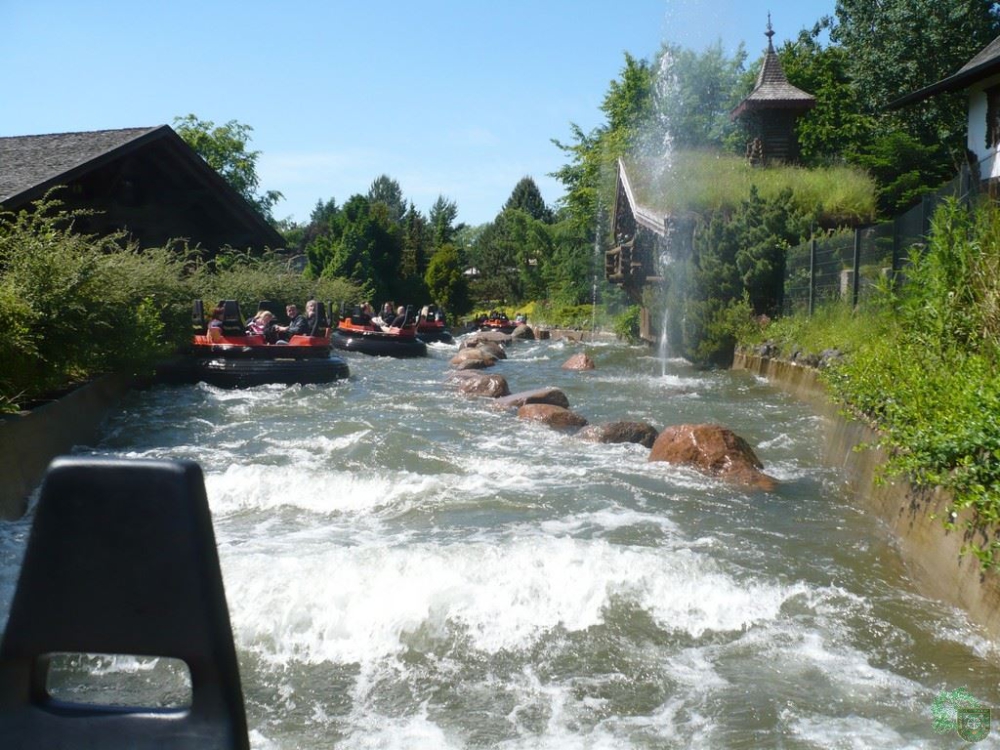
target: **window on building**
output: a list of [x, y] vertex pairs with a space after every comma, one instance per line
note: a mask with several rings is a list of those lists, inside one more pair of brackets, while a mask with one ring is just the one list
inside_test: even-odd
[[986, 148], [991, 148], [1000, 145], [1000, 86], [993, 86], [985, 91], [987, 99]]

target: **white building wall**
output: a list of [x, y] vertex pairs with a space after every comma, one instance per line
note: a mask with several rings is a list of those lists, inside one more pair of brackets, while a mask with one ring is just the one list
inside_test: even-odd
[[986, 147], [987, 115], [987, 101], [986, 90], [1000, 83], [1000, 76], [996, 76], [979, 82], [969, 90], [968, 126], [967, 145], [968, 150], [975, 154], [979, 164], [980, 176], [983, 180], [1000, 178], [1000, 160], [997, 155], [1000, 150], [1000, 144], [995, 144], [991, 147]]

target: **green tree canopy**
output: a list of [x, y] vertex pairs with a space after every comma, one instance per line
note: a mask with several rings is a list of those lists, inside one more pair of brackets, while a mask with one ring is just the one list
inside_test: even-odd
[[174, 119], [173, 127], [180, 137], [266, 218], [271, 221], [273, 207], [283, 197], [280, 192], [271, 190], [258, 195], [259, 179], [256, 167], [260, 152], [248, 150], [247, 146], [251, 139], [252, 127], [234, 120], [217, 127], [213, 122], [201, 120], [192, 114]]
[[553, 221], [552, 211], [548, 208], [534, 180], [529, 176], [525, 176], [518, 182], [504, 206], [502, 210], [519, 209], [525, 212], [534, 219], [548, 223]]
[[470, 310], [469, 289], [457, 249], [452, 244], [445, 244], [436, 251], [428, 266], [424, 280], [432, 301], [454, 314], [461, 315]]
[[441, 194], [432, 206], [428, 217], [432, 235], [432, 246], [437, 249], [446, 244], [452, 243], [459, 228], [455, 223], [458, 212], [457, 203], [447, 199]]
[[721, 148], [737, 129], [730, 117], [730, 113], [742, 97], [741, 82], [747, 55], [742, 43], [732, 57], [726, 56], [720, 39], [699, 54], [675, 44], [664, 45], [660, 50], [655, 69], [655, 99], [656, 119], [648, 125], [661, 147], [654, 155], [661, 153], [665, 142], [676, 148]]
[[370, 203], [382, 203], [387, 207], [390, 220], [396, 222], [400, 222], [407, 208], [407, 203], [403, 196], [402, 190], [398, 182], [387, 175], [383, 174], [373, 181], [367, 196]]
[[962, 94], [939, 94], [919, 104], [886, 115], [884, 107], [897, 98], [943, 79], [959, 69], [1000, 33], [996, 3], [992, 0], [881, 0], [877, 4], [867, 0], [837, 0], [836, 21], [831, 30], [831, 40], [846, 49], [849, 71], [864, 113], [878, 115], [887, 130], [899, 128], [926, 145], [939, 141], [949, 149], [964, 153], [966, 101]]

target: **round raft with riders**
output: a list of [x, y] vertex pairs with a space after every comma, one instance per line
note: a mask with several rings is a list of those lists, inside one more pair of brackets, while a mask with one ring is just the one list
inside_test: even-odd
[[390, 303], [386, 303], [381, 314], [377, 315], [368, 303], [348, 309], [342, 308], [340, 319], [331, 336], [331, 343], [335, 348], [346, 351], [353, 351], [375, 356], [387, 356], [401, 358], [427, 356], [427, 344], [417, 336], [417, 320], [409, 306], [393, 309]]
[[477, 330], [482, 331], [492, 331], [506, 334], [510, 334], [520, 325], [526, 324], [526, 317], [519, 312], [512, 321], [504, 311], [493, 310], [486, 315], [477, 319], [474, 324]]
[[269, 302], [261, 302], [255, 315], [248, 321], [243, 320], [237, 300], [221, 301], [206, 319], [202, 300], [196, 300], [193, 306], [192, 321], [194, 330], [190, 346], [184, 355], [158, 368], [157, 377], [163, 383], [195, 383], [201, 381], [224, 388], [246, 387], [265, 384], [308, 384], [332, 382], [350, 376], [346, 361], [332, 353], [331, 334], [323, 303], [311, 300], [307, 303], [305, 316], [299, 315], [296, 305], [287, 306], [288, 325], [279, 325]]
[[416, 331], [417, 337], [427, 343], [438, 343], [453, 344], [455, 339], [446, 324], [444, 311], [436, 305], [431, 304], [423, 307], [417, 316]]

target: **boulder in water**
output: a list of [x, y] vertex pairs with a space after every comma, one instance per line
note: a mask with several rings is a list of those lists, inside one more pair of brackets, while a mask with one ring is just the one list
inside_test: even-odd
[[581, 430], [577, 436], [586, 441], [602, 443], [635, 443], [640, 444], [647, 448], [652, 448], [658, 436], [658, 431], [651, 425], [644, 422], [624, 421], [606, 423], [599, 425], [589, 425]]
[[596, 369], [595, 363], [589, 356], [584, 353], [578, 353], [573, 355], [562, 365], [562, 369], [579, 371]]
[[497, 399], [496, 406], [500, 408], [519, 408], [524, 405], [533, 403], [548, 404], [568, 408], [570, 403], [564, 392], [554, 386], [540, 389], [520, 392]]
[[450, 364], [459, 369], [481, 369], [494, 366], [497, 360], [490, 354], [478, 348], [467, 348], [461, 350], [450, 360]]
[[767, 491], [773, 491], [777, 480], [762, 472], [763, 466], [746, 440], [724, 427], [717, 425], [699, 425], [683, 424], [665, 428], [654, 442], [648, 460], [661, 461], [690, 466], [707, 475], [721, 478], [744, 486]]
[[467, 395], [497, 398], [506, 396], [510, 394], [508, 383], [502, 375], [496, 374], [489, 374], [472, 370], [454, 373], [461, 376], [453, 378], [457, 383], [459, 392]]
[[587, 425], [587, 419], [566, 408], [550, 404], [530, 403], [520, 407], [517, 413], [518, 418], [542, 423], [557, 430], [573, 432]]

